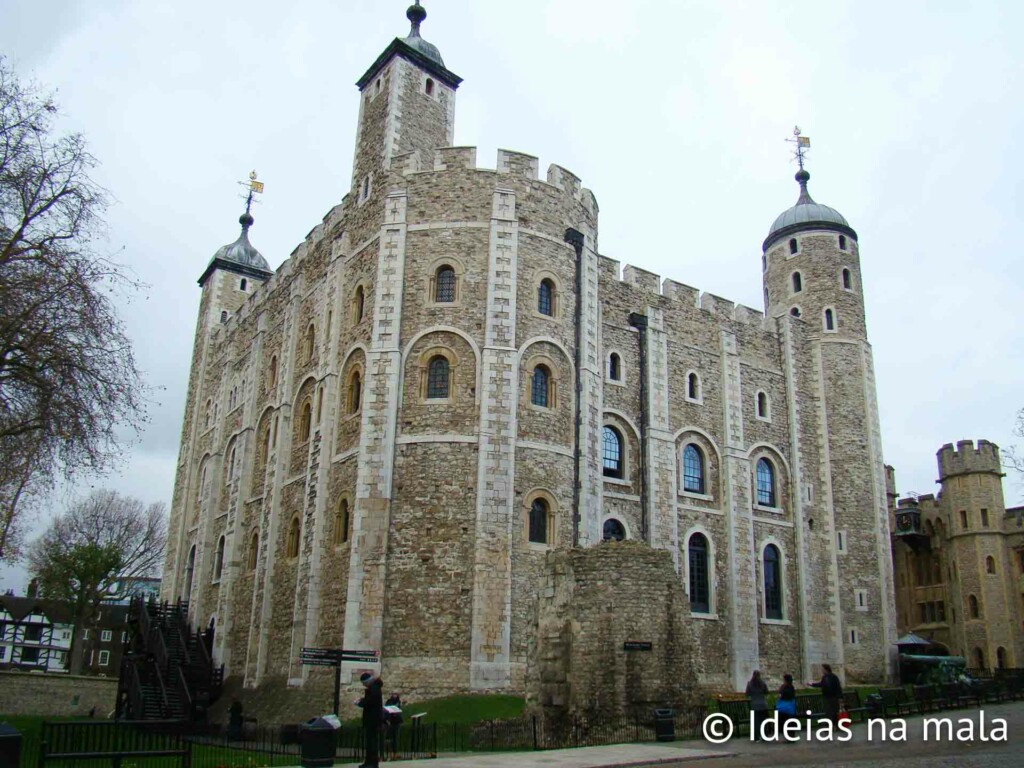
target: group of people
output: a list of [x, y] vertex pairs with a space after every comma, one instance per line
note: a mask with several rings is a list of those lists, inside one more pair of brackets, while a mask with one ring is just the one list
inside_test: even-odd
[[382, 741], [387, 747], [387, 752], [392, 759], [397, 757], [398, 735], [402, 720], [400, 695], [396, 692], [391, 694], [387, 700], [383, 701], [383, 682], [381, 677], [367, 671], [359, 677], [365, 691], [364, 696], [355, 704], [362, 709], [362, 725], [364, 733], [365, 757], [359, 768], [379, 768]]
[[[823, 674], [819, 681], [806, 683], [811, 687], [820, 688], [823, 700], [825, 716], [835, 725], [838, 721], [842, 706], [843, 689], [839, 678], [834, 674], [830, 665], [822, 664]], [[754, 740], [761, 740], [762, 724], [768, 716], [769, 710], [767, 699], [769, 689], [759, 670], [755, 670], [746, 687], [746, 694], [750, 701], [750, 708], [754, 713]], [[778, 697], [775, 707], [784, 721], [797, 715], [796, 691], [792, 674], [783, 674], [783, 682], [778, 691]]]

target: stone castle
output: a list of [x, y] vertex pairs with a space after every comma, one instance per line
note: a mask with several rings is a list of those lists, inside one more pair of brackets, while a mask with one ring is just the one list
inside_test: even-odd
[[985, 440], [964, 440], [943, 446], [937, 453], [940, 493], [898, 499], [891, 467], [887, 479], [893, 537], [893, 558], [896, 587], [898, 630], [903, 634], [910, 631], [934, 644], [936, 651], [964, 657], [970, 668], [991, 670], [1024, 667], [1024, 529], [1021, 524], [1024, 508], [1006, 509], [1002, 486], [1002, 464], [997, 446]]
[[[597, 199], [570, 171], [553, 164], [541, 180], [536, 157], [499, 149], [495, 169], [478, 168], [474, 148], [452, 147], [456, 92], [461, 82], [419, 32], [426, 12], [417, 2], [408, 12], [412, 32], [392, 42], [358, 81], [360, 105], [351, 189], [275, 272], [249, 242], [247, 212], [237, 241], [217, 252], [198, 281], [202, 290], [170, 525], [163, 597], [189, 599], [193, 623], [215, 628], [214, 654], [240, 688], [280, 691], [327, 684], [322, 672], [299, 664], [303, 646], [380, 650], [385, 678], [405, 692], [524, 691], [528, 681], [530, 644], [538, 632], [538, 599], [564, 551], [622, 547], [623, 538], [660, 552], [682, 590], [700, 684], [741, 689], [754, 669], [809, 678], [827, 661], [849, 681], [880, 681], [891, 672], [896, 631], [887, 505], [871, 347], [866, 337], [858, 235], [837, 211], [812, 200], [801, 168], [797, 203], [776, 218], [763, 245], [764, 313], [600, 255]], [[642, 589], [603, 611], [626, 617], [651, 595]]]

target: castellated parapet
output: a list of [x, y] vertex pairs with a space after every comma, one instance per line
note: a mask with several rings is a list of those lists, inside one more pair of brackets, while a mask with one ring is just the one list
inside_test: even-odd
[[[673, 613], [704, 659], [681, 673], [715, 689], [742, 689], [753, 669], [812, 677], [828, 662], [849, 682], [886, 680], [895, 632], [886, 494], [870, 346], [867, 341], [854, 230], [800, 216], [764, 254], [765, 313], [599, 254], [597, 200], [574, 173], [524, 153], [500, 149], [493, 168], [478, 168], [475, 147], [451, 147], [456, 77], [412, 36], [393, 43], [360, 80], [360, 114], [351, 188], [274, 272], [245, 289], [234, 265], [217, 263], [204, 284], [169, 532], [164, 596], [188, 599], [193, 624], [216, 627], [214, 653], [249, 710], [266, 719], [329, 696], [330, 679], [298, 662], [306, 646], [379, 650], [387, 681], [412, 697], [471, 691], [528, 692], [541, 586], [557, 580], [558, 562], [617, 563], [616, 557], [576, 557], [609, 538], [652, 550], [657, 573], [677, 579]], [[658, 610], [665, 591], [610, 605], [621, 629]], [[794, 264], [804, 271], [804, 314], [788, 310]], [[579, 667], [579, 680], [602, 681], [600, 670]], [[342, 678], [350, 685], [360, 665], [345, 664]], [[834, 328], [824, 326], [824, 310], [833, 309]]]
[[1002, 476], [1002, 464], [999, 454], [999, 447], [986, 440], [979, 440], [976, 449], [973, 440], [961, 440], [956, 443], [955, 449], [952, 443], [944, 445], [937, 453], [940, 482], [955, 476], [973, 473], [990, 473]]

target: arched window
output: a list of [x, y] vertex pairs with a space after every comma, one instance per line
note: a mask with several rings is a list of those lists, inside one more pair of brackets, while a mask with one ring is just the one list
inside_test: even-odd
[[456, 274], [454, 269], [450, 265], [445, 265], [438, 268], [435, 278], [435, 292], [434, 301], [438, 303], [450, 303], [455, 301], [456, 291]]
[[196, 554], [196, 546], [194, 545], [190, 548], [187, 560], [184, 583], [184, 591], [181, 597], [186, 601], [190, 599], [192, 589]]
[[767, 459], [762, 458], [757, 461], [756, 470], [757, 504], [761, 506], [770, 507], [776, 507], [776, 488], [774, 467]]
[[793, 317], [800, 318], [801, 314], [801, 312], [799, 308], [798, 307], [795, 307], [791, 308], [790, 313]]
[[449, 397], [450, 387], [450, 365], [448, 359], [441, 355], [437, 355], [430, 359], [428, 367], [427, 399], [445, 399]]
[[278, 363], [276, 355], [271, 358], [267, 379], [268, 383], [268, 388], [271, 389], [275, 387], [277, 383]]
[[237, 468], [236, 464], [237, 446], [233, 446], [230, 455], [228, 467], [228, 476], [229, 480], [234, 479], [236, 475]]
[[249, 571], [255, 571], [257, 564], [259, 548], [259, 536], [257, 531], [253, 531], [250, 540], [248, 555], [247, 566]]
[[1001, 646], [997, 648], [997, 665], [998, 669], [1006, 669], [1006, 649]]
[[300, 523], [297, 516], [292, 518], [289, 526], [286, 544], [286, 556], [293, 559], [299, 555]]
[[529, 542], [533, 543], [548, 544], [548, 527], [549, 507], [546, 500], [539, 498], [532, 502], [529, 514], [528, 529], [528, 538]]
[[996, 574], [996, 568], [995, 559], [991, 556], [986, 556], [986, 572], [989, 574]]
[[969, 613], [969, 617], [972, 619], [979, 619], [979, 605], [976, 596], [972, 594], [968, 597]]
[[765, 547], [763, 558], [764, 592], [765, 608], [765, 617], [769, 619], [783, 619], [781, 557], [778, 549], [773, 543]]
[[219, 538], [216, 552], [214, 568], [214, 581], [219, 581], [222, 575], [224, 558], [225, 544], [225, 538], [223, 535]]
[[350, 522], [350, 517], [349, 504], [347, 499], [342, 499], [339, 503], [335, 519], [335, 525], [333, 535], [333, 544], [338, 545], [348, 542], [349, 538]]
[[355, 290], [352, 302], [352, 320], [355, 325], [363, 319], [365, 307], [365, 294], [363, 286], [359, 285]]
[[545, 277], [540, 283], [538, 287], [538, 311], [542, 314], [549, 316], [554, 316], [554, 298], [555, 290], [553, 281]]
[[843, 235], [839, 235], [838, 239], [839, 243], [839, 248], [842, 250], [847, 250], [847, 246], [846, 237]]
[[980, 647], [975, 647], [972, 655], [975, 668], [981, 670], [985, 669], [984, 653]]
[[300, 442], [305, 442], [309, 440], [311, 436], [312, 418], [312, 410], [311, 405], [307, 400], [302, 407], [300, 423]]
[[762, 419], [766, 419], [770, 418], [770, 412], [768, 396], [765, 392], [758, 392], [757, 397], [757, 416]]
[[708, 541], [702, 533], [694, 533], [688, 541], [689, 589], [691, 612], [705, 614], [710, 612], [709, 552]]
[[550, 407], [550, 372], [546, 366], [542, 365], [537, 365], [533, 372], [531, 380], [531, 402], [535, 405], [543, 407]]
[[620, 356], [616, 353], [612, 353], [609, 357], [609, 370], [608, 375], [610, 380], [617, 381], [621, 381], [621, 361]]
[[618, 478], [623, 478], [622, 435], [613, 427], [605, 426], [603, 430], [603, 475], [607, 477]]
[[626, 532], [624, 526], [620, 521], [614, 518], [610, 518], [604, 522], [602, 540], [605, 541], [623, 541], [626, 537]]
[[683, 489], [687, 492], [703, 494], [705, 490], [704, 456], [700, 448], [693, 444], [686, 444], [683, 453]]
[[429, 96], [433, 96], [435, 86], [434, 82], [431, 78], [427, 78], [425, 84], [425, 93]]
[[314, 355], [315, 341], [315, 327], [312, 323], [307, 327], [305, 350], [305, 358], [307, 362], [312, 361]]
[[244, 292], [245, 291], [247, 290], [247, 281], [244, 277], [240, 281], [240, 290]]
[[352, 375], [349, 382], [348, 393], [347, 397], [348, 401], [348, 411], [351, 415], [359, 410], [361, 403], [361, 374], [357, 369]]
[[222, 311], [220, 317], [220, 321], [222, 324], [227, 322], [228, 318], [228, 312], [226, 311]]
[[800, 272], [794, 272], [792, 275], [792, 289], [794, 293], [798, 293], [802, 291], [802, 277]]
[[851, 271], [847, 268], [842, 269], [842, 287], [847, 290], [852, 289], [852, 280]]
[[694, 372], [690, 372], [687, 378], [687, 398], [693, 401], [697, 401], [701, 399], [701, 393], [699, 376]]
[[834, 314], [832, 309], [829, 308], [824, 310], [824, 324], [825, 330], [830, 331], [835, 330]]
[[798, 241], [794, 238], [789, 240], [789, 246], [790, 254], [796, 254], [798, 251]]

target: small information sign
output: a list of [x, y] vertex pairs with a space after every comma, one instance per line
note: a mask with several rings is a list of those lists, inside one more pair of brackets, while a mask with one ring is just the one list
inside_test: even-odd
[[624, 644], [624, 651], [652, 651], [652, 642], [646, 641], [626, 641]]

